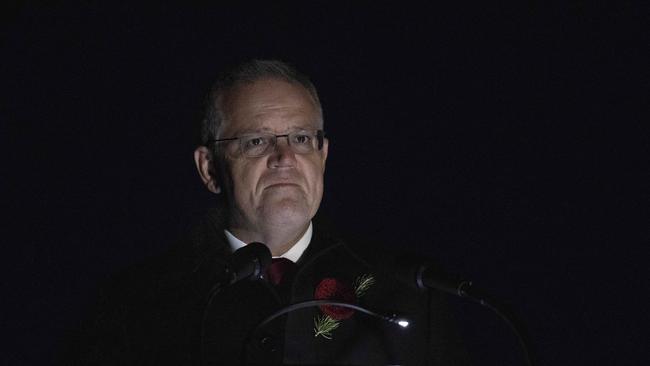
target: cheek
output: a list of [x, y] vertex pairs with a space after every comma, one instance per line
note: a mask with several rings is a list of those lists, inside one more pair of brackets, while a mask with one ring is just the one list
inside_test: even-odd
[[261, 170], [259, 162], [251, 161], [244, 161], [234, 165], [231, 170], [234, 189], [238, 196], [251, 196], [256, 190]]
[[322, 191], [323, 183], [323, 178], [324, 168], [320, 161], [312, 161], [310, 163], [307, 178], [310, 187], [316, 194], [321, 193], [318, 191]]

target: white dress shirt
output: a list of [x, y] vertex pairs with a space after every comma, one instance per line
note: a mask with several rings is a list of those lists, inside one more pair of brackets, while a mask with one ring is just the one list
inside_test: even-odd
[[[311, 240], [313, 231], [312, 223], [310, 221], [309, 227], [300, 239], [286, 252], [279, 256], [275, 256], [272, 258], [285, 258], [290, 260], [295, 263], [300, 258], [303, 253], [307, 248]], [[232, 252], [233, 252], [247, 244], [236, 237], [228, 230], [224, 230], [227, 239], [230, 246]]]

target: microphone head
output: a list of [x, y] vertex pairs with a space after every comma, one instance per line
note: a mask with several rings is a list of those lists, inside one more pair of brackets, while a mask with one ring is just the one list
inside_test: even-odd
[[252, 242], [234, 252], [229, 259], [228, 264], [230, 280], [230, 284], [233, 284], [242, 280], [250, 278], [252, 280], [256, 280], [260, 279], [271, 262], [271, 253], [268, 247], [262, 243]]
[[396, 267], [395, 274], [402, 283], [410, 287], [414, 287], [420, 290], [434, 289], [459, 296], [464, 296], [458, 289], [467, 282], [459, 277], [448, 273], [439, 266], [433, 263], [424, 263], [420, 258], [406, 257], [402, 256], [395, 260]]

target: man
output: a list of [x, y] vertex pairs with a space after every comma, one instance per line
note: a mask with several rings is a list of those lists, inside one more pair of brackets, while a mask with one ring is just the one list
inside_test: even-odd
[[[220, 85], [224, 90], [216, 90], [213, 96], [215, 110], [209, 113], [204, 123], [202, 136], [207, 146], [199, 146], [194, 153], [199, 174], [209, 190], [215, 193], [223, 191], [227, 197], [228, 211], [228, 237], [237, 239], [245, 243], [260, 242], [267, 244], [274, 256], [280, 256], [290, 250], [307, 231], [321, 201], [323, 190], [323, 176], [328, 149], [328, 141], [322, 137], [323, 120], [319, 102], [314, 88], [305, 79], [304, 84], [290, 80], [293, 72], [280, 64], [258, 62], [248, 70], [241, 71], [243, 80], [231, 85]], [[261, 75], [267, 74], [272, 76], [256, 76], [255, 71]]]
[[[337, 239], [315, 218], [323, 193], [323, 178], [329, 145], [323, 133], [323, 117], [316, 89], [308, 79], [286, 64], [278, 61], [252, 61], [240, 65], [221, 76], [212, 91], [202, 129], [202, 144], [193, 152], [198, 172], [206, 188], [217, 195], [217, 205], [194, 230], [189, 244], [178, 249], [164, 262], [147, 270], [148, 275], [126, 275], [127, 290], [120, 284], [120, 296], [111, 295], [88, 337], [90, 345], [81, 362], [87, 364], [360, 364], [457, 365], [465, 363], [439, 294], [414, 291], [392, 277], [390, 265], [375, 266]], [[214, 285], [231, 253], [251, 242], [265, 243], [276, 260], [263, 280], [239, 282], [216, 291]], [[339, 307], [314, 307], [295, 310], [261, 326], [262, 321], [285, 306], [315, 299], [327, 299], [354, 303], [381, 314], [397, 313], [408, 317], [412, 324], [406, 329], [350, 309]]]

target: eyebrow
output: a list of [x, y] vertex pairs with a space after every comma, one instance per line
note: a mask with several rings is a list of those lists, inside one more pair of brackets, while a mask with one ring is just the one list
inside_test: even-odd
[[296, 126], [291, 126], [286, 132], [282, 133], [277, 133], [272, 129], [267, 127], [263, 127], [259, 129], [253, 130], [244, 130], [239, 132], [234, 135], [238, 136], [250, 134], [263, 133], [275, 134], [280, 135], [287, 134], [298, 131], [303, 131], [318, 130], [318, 127]]

